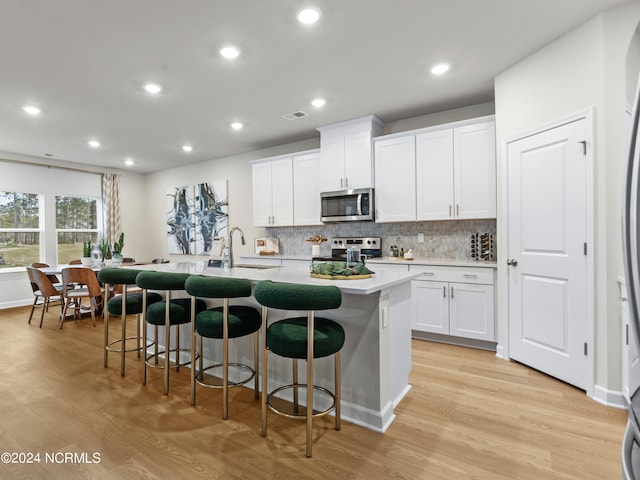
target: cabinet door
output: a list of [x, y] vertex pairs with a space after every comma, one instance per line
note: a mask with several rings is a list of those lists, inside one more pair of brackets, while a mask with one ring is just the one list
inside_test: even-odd
[[442, 220], [454, 218], [453, 161], [453, 131], [448, 129], [416, 135], [416, 175], [417, 207], [417, 220]]
[[272, 206], [272, 226], [289, 226], [293, 225], [293, 173], [292, 158], [286, 158], [279, 160], [271, 161]]
[[350, 189], [365, 188], [369, 188], [373, 186], [372, 139], [370, 130], [346, 135], [344, 141], [344, 158], [345, 188]]
[[412, 289], [412, 329], [420, 331], [449, 335], [449, 330], [448, 285], [446, 282], [435, 282], [414, 280], [411, 285]]
[[376, 222], [416, 221], [416, 191], [415, 168], [415, 135], [379, 141], [374, 143], [375, 161], [375, 196]]
[[466, 126], [454, 129], [454, 162], [455, 208], [456, 218], [462, 219], [491, 218], [496, 218], [496, 190], [495, 125], [494, 121]]
[[489, 341], [495, 341], [494, 298], [494, 287], [490, 285], [483, 285], [459, 283], [449, 283], [449, 292], [450, 335]]
[[272, 209], [271, 168], [271, 162], [265, 162], [252, 164], [253, 224], [256, 226], [266, 227], [271, 225]]
[[344, 182], [345, 141], [344, 136], [336, 136], [321, 139], [321, 155], [320, 186], [321, 191], [333, 191], [345, 189]]
[[313, 153], [293, 157], [293, 182], [294, 200], [293, 204], [294, 208], [294, 225], [322, 225], [321, 219], [320, 186], [319, 176], [320, 168], [320, 153]]

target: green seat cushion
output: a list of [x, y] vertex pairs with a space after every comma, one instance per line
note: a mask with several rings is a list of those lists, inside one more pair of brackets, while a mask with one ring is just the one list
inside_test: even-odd
[[[228, 318], [228, 334], [229, 338], [236, 338], [251, 334], [259, 330], [261, 325], [261, 313], [256, 309], [249, 306], [230, 306]], [[204, 337], [220, 339], [223, 338], [223, 308], [220, 307], [200, 312], [196, 317], [195, 328], [198, 334]]]
[[[266, 335], [267, 348], [274, 353], [283, 357], [303, 359], [307, 357], [307, 317], [297, 317], [274, 322], [268, 327]], [[314, 321], [314, 358], [329, 356], [341, 350], [345, 341], [345, 332], [341, 325], [332, 320], [316, 317]]]
[[[128, 293], [126, 300], [126, 308], [127, 314], [137, 314], [142, 313], [143, 301], [143, 297], [142, 292], [136, 292], [132, 293]], [[122, 315], [122, 294], [109, 299], [107, 306], [107, 310], [110, 315]], [[147, 297], [147, 306], [162, 300], [162, 296], [157, 293], [153, 292], [148, 292]]]
[[[170, 325], [189, 323], [191, 319], [191, 298], [179, 298], [170, 300], [169, 310], [170, 312]], [[166, 301], [162, 300], [147, 307], [146, 316], [146, 321], [151, 324], [160, 326], [165, 324], [165, 309]], [[196, 299], [196, 314], [206, 309], [206, 304], [202, 299]]]

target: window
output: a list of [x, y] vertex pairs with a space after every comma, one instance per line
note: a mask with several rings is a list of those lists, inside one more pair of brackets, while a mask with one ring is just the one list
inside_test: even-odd
[[38, 194], [16, 192], [0, 191], [0, 268], [9, 268], [29, 265], [34, 262], [38, 262], [40, 257], [40, 203]]
[[56, 196], [56, 222], [58, 263], [65, 264], [72, 260], [81, 258], [83, 243], [86, 239], [90, 239], [92, 243], [97, 243], [98, 236], [97, 199], [89, 197]]

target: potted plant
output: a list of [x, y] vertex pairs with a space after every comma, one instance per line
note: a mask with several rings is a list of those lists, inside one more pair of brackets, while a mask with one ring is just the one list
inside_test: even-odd
[[320, 245], [328, 240], [327, 239], [327, 238], [322, 236], [318, 234], [316, 234], [316, 235], [307, 239], [306, 242], [308, 242], [312, 244], [312, 257], [316, 257], [320, 256]]
[[92, 261], [91, 256], [91, 251], [92, 247], [90, 238], [87, 238], [87, 239], [83, 241], [82, 258], [81, 259], [82, 265], [86, 267], [91, 265]]
[[122, 255], [122, 251], [124, 246], [124, 234], [122, 231], [117, 241], [113, 243], [112, 256], [112, 262], [113, 266], [117, 267], [121, 264], [123, 259]]

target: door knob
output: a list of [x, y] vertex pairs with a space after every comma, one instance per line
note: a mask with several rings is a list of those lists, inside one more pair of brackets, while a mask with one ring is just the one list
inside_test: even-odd
[[507, 265], [512, 266], [517, 266], [517, 260], [513, 259], [507, 259]]

